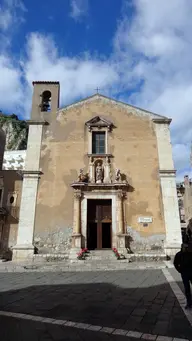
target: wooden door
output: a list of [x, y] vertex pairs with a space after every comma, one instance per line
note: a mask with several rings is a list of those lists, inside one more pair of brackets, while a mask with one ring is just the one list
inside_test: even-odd
[[[96, 232], [95, 236], [97, 239], [96, 244], [96, 248], [98, 249], [102, 249], [103, 247], [103, 243], [104, 223], [110, 223], [111, 225], [112, 219], [111, 200], [89, 200], [88, 203], [88, 211], [87, 218], [88, 222], [87, 226], [88, 230], [87, 235], [88, 236], [91, 234], [89, 229], [92, 227], [93, 228], [92, 222], [97, 224], [97, 234]], [[111, 243], [107, 244], [110, 245], [110, 244]]]

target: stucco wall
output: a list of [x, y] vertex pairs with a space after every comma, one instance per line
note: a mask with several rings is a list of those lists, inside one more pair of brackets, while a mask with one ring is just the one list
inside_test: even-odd
[[[5, 221], [5, 226], [4, 224], [3, 228], [1, 243], [1, 247], [4, 249], [14, 246], [16, 243], [18, 227], [19, 213], [21, 197], [22, 183], [22, 179], [20, 175], [15, 170], [5, 171], [6, 170], [0, 172], [0, 176], [3, 176], [4, 187], [2, 207], [6, 208], [8, 211], [8, 215]], [[14, 202], [11, 206], [9, 203], [9, 197], [13, 195], [15, 197]]]
[[[35, 223], [35, 232], [34, 239], [37, 245], [45, 251], [51, 248], [58, 250], [65, 249], [70, 241], [73, 218], [73, 191], [70, 185], [78, 176], [79, 169], [83, 168], [88, 172], [88, 132], [84, 123], [96, 115], [100, 115], [112, 121], [115, 127], [109, 135], [109, 153], [113, 154], [112, 169], [120, 168], [122, 173], [126, 175], [130, 188], [125, 205], [125, 216], [127, 228], [133, 239], [132, 247], [138, 249], [145, 247], [154, 248], [160, 246], [165, 236], [165, 231], [162, 207], [162, 202], [158, 170], [159, 170], [157, 145], [154, 125], [147, 114], [139, 110], [130, 107], [115, 105], [111, 102], [98, 98], [89, 102], [83, 102], [56, 113], [47, 113], [44, 117], [50, 124], [43, 128], [43, 136], [41, 152], [40, 167], [43, 173], [39, 182]], [[154, 221], [146, 227], [138, 223], [138, 216], [152, 216]]]

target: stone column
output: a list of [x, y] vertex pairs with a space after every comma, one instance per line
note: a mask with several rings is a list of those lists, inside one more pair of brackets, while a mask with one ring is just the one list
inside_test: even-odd
[[118, 194], [119, 203], [118, 204], [118, 212], [119, 210], [118, 214], [119, 226], [118, 232], [119, 234], [123, 234], [124, 232], [124, 219], [123, 204], [123, 194], [124, 193], [120, 192]]
[[73, 220], [73, 225], [72, 246], [75, 248], [81, 248], [81, 191], [74, 191], [74, 203]]
[[159, 174], [161, 187], [164, 216], [165, 228], [165, 233], [166, 233], [164, 246], [166, 254], [170, 256], [175, 254], [180, 249], [182, 241], [181, 232], [181, 227], [179, 215], [179, 211], [177, 195], [175, 173], [172, 154], [172, 148], [170, 138], [170, 133], [169, 129], [170, 119], [154, 119], [157, 139], [158, 154], [159, 162]]
[[123, 249], [125, 249], [125, 241], [124, 224], [124, 210], [123, 203], [124, 193], [121, 191], [119, 191], [118, 194], [118, 240], [118, 248]]
[[19, 221], [17, 239], [16, 245], [13, 248], [13, 260], [29, 260], [33, 257], [34, 251], [33, 241], [35, 220], [36, 202], [39, 178], [41, 173], [39, 169], [42, 136], [43, 126], [47, 123], [44, 121], [29, 121], [29, 129], [27, 149], [26, 156], [25, 169], [23, 172], [23, 181]]
[[33, 241], [35, 216], [37, 191], [39, 178], [40, 176], [40, 172], [33, 173], [35, 174], [27, 173], [27, 170], [26, 173], [24, 171], [23, 180], [22, 195], [21, 200], [19, 220], [17, 240], [17, 244], [13, 247], [13, 260], [25, 259], [29, 259], [33, 257], [34, 251]]

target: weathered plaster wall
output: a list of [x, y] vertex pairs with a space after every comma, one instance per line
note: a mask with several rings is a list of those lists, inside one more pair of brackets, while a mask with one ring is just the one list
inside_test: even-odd
[[[165, 234], [160, 185], [158, 172], [159, 168], [156, 136], [153, 123], [144, 112], [130, 107], [115, 105], [111, 102], [98, 98], [89, 102], [83, 102], [55, 113], [48, 113], [43, 117], [51, 123], [43, 128], [43, 136], [41, 152], [40, 167], [43, 173], [39, 183], [37, 202], [34, 239], [38, 246], [44, 246], [43, 251], [50, 249], [64, 250], [69, 245], [72, 225], [73, 205], [73, 191], [69, 185], [77, 178], [80, 167], [88, 172], [88, 133], [84, 123], [95, 116], [100, 115], [112, 121], [116, 127], [109, 135], [109, 153], [113, 153], [112, 169], [120, 168], [131, 185], [125, 205], [125, 216], [127, 229], [133, 239], [132, 247], [138, 249], [150, 247], [157, 248], [162, 244]], [[153, 222], [146, 227], [138, 223], [138, 216], [153, 216]]]
[[[22, 184], [22, 179], [20, 175], [14, 170], [5, 170], [0, 172], [0, 176], [3, 176], [4, 187], [2, 207], [6, 208], [8, 212], [8, 215], [5, 221], [5, 223], [3, 227], [2, 225], [1, 244], [1, 248], [5, 249], [14, 246], [16, 243], [19, 215], [19, 211], [21, 198]], [[9, 203], [9, 197], [13, 195], [15, 198], [14, 202], [11, 206]]]

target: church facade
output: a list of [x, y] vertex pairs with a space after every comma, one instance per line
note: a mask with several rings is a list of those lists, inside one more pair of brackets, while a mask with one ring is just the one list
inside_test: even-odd
[[28, 142], [25, 161], [25, 169], [21, 172], [23, 177], [19, 219], [17, 234], [13, 248], [13, 259], [25, 259], [33, 256], [35, 246], [39, 253], [57, 253], [67, 252], [71, 255], [82, 247], [90, 249], [109, 249], [115, 247], [122, 251], [127, 250], [137, 253], [158, 252], [164, 252], [169, 255], [173, 254], [181, 245], [181, 231], [176, 186], [169, 127], [171, 119], [155, 114], [112, 99], [99, 94], [94, 95], [64, 108], [59, 108], [59, 82], [33, 82], [34, 89], [33, 94], [31, 116], [29, 122]]

